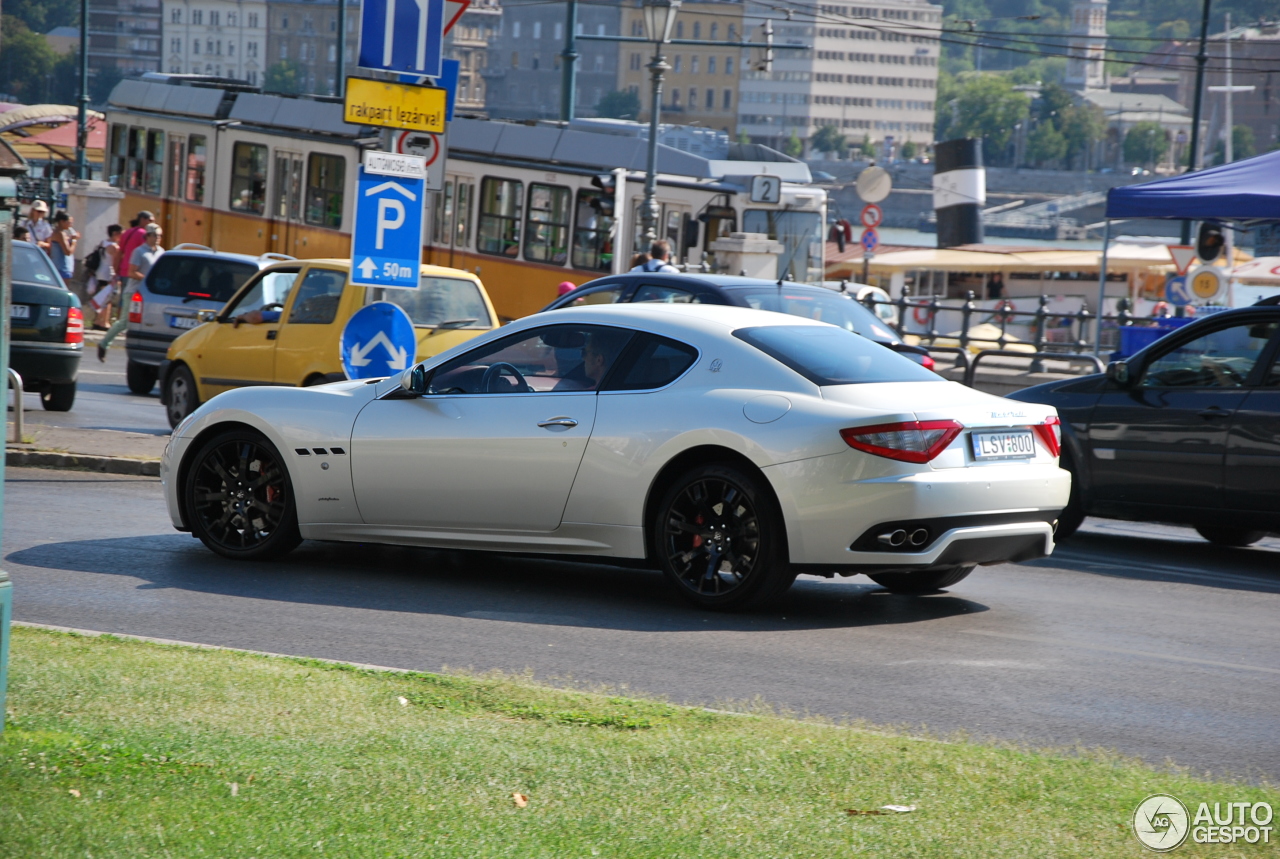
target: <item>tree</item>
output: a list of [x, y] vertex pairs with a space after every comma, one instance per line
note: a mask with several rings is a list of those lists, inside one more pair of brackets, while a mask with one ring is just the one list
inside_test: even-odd
[[1066, 141], [1066, 157], [1069, 162], [1081, 161], [1080, 169], [1087, 167], [1084, 161], [1090, 146], [1104, 134], [1106, 125], [1102, 110], [1095, 105], [1082, 104], [1068, 106], [1059, 112], [1057, 126]]
[[3, 48], [0, 52], [0, 87], [24, 103], [35, 104], [49, 101], [53, 70], [58, 58], [42, 35], [31, 31], [21, 19], [5, 14], [0, 20], [0, 44]]
[[1067, 140], [1051, 120], [1041, 120], [1029, 136], [1027, 142], [1027, 158], [1038, 166], [1042, 165], [1046, 162], [1056, 162], [1063, 158], [1067, 151]]
[[628, 89], [606, 93], [595, 106], [596, 114], [601, 117], [633, 120], [638, 119], [641, 109], [641, 104], [638, 94]]
[[1146, 167], [1152, 167], [1162, 159], [1169, 149], [1169, 139], [1166, 131], [1159, 123], [1152, 121], [1141, 121], [1132, 126], [1124, 138], [1123, 149], [1125, 160], [1130, 163], [1140, 164]]
[[[1233, 159], [1238, 160], [1251, 157], [1256, 154], [1256, 143], [1253, 131], [1250, 126], [1237, 124], [1232, 129], [1232, 153]], [[1215, 164], [1226, 164], [1225, 142], [1219, 139], [1215, 149]]]
[[910, 160], [915, 158], [917, 154], [917, 144], [913, 141], [908, 140], [903, 145], [901, 151], [901, 156], [903, 159]]
[[1024, 94], [1013, 90], [1013, 85], [1003, 77], [992, 75], [974, 76], [962, 84], [954, 101], [954, 120], [948, 124], [946, 139], [974, 137], [983, 139], [985, 153], [990, 161], [1002, 161], [1016, 125], [1028, 118], [1030, 99]]
[[92, 103], [96, 105], [105, 105], [111, 92], [124, 77], [123, 73], [115, 64], [98, 68], [93, 73], [90, 80], [90, 95]]
[[820, 128], [811, 139], [812, 148], [822, 152], [842, 154], [848, 150], [848, 141], [836, 126], [827, 125]]
[[267, 68], [263, 88], [264, 92], [273, 92], [287, 94], [300, 94], [302, 89], [302, 70], [298, 62], [293, 60], [281, 60]]
[[22, 20], [30, 30], [38, 34], [46, 33], [56, 27], [78, 24], [79, 20], [77, 0], [4, 0], [4, 13]]
[[749, 137], [745, 130], [740, 129], [737, 135], [736, 142], [742, 145], [746, 145], [751, 142]]
[[789, 138], [784, 145], [784, 153], [789, 156], [796, 158], [800, 157], [804, 150], [804, 145], [797, 133], [793, 130]]

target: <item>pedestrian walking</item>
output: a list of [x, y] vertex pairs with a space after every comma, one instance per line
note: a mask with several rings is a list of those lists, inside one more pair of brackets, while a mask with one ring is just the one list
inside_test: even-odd
[[665, 240], [657, 240], [651, 244], [649, 252], [649, 259], [637, 267], [633, 267], [632, 271], [671, 273], [679, 273], [679, 269], [669, 263], [670, 253], [670, 244]]
[[80, 236], [73, 226], [73, 219], [66, 211], [58, 211], [54, 216], [50, 244], [49, 256], [64, 281], [69, 281], [74, 275], [75, 263], [74, 252]]
[[109, 321], [111, 299], [116, 292], [116, 280], [120, 265], [120, 252], [119, 239], [124, 229], [118, 224], [112, 224], [107, 229], [107, 236], [85, 259], [85, 267], [89, 273], [86, 279], [86, 293], [90, 298], [90, 303], [94, 311], [92, 325], [94, 330], [109, 330], [103, 323]]
[[[127, 264], [127, 289], [135, 289], [140, 286], [155, 263], [165, 251], [160, 242], [163, 236], [163, 232], [159, 225], [150, 222], [145, 229], [145, 238], [143, 244], [134, 248]], [[107, 351], [116, 337], [128, 326], [128, 314], [123, 313], [109, 329], [97, 347], [97, 354], [100, 362], [105, 362]]]
[[145, 240], [147, 227], [152, 224], [154, 218], [152, 213], [147, 210], [141, 210], [130, 224], [130, 228], [124, 231], [119, 240], [120, 252], [120, 270], [118, 274], [119, 284], [122, 290], [129, 275], [128, 269], [134, 250], [143, 244]]
[[21, 223], [29, 232], [29, 239], [48, 254], [50, 250], [50, 240], [53, 230], [53, 225], [48, 221], [49, 205], [42, 200], [37, 200], [29, 207], [28, 218]]

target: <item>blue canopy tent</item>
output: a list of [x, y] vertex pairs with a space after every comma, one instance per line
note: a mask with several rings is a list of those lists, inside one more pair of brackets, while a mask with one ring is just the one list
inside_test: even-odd
[[1267, 220], [1280, 220], [1280, 149], [1254, 157], [1208, 169], [1144, 183], [1110, 189], [1107, 196], [1106, 219], [1100, 274], [1097, 331], [1095, 350], [1100, 349], [1103, 305], [1104, 301], [1111, 220], [1149, 218], [1158, 219], [1201, 220], [1242, 223]]

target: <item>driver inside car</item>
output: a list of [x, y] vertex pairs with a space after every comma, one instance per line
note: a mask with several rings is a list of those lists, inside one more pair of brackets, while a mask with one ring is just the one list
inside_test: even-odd
[[280, 321], [282, 310], [278, 307], [271, 309], [257, 309], [244, 312], [232, 318], [233, 326], [238, 327], [241, 323], [252, 324], [274, 323]]

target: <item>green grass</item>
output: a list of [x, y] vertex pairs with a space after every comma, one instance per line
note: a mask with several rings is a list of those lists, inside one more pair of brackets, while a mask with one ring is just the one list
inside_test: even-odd
[[[1280, 801], [1275, 789], [1215, 784], [1100, 754], [1050, 754], [962, 742], [941, 742], [765, 715], [731, 715], [649, 701], [539, 687], [520, 679], [378, 672], [311, 661], [161, 645], [16, 628], [13, 636], [8, 728], [0, 741], [0, 856], [7, 857], [426, 857], [842, 857], [846, 856], [1081, 857], [1147, 855], [1129, 830], [1129, 815], [1144, 796], [1166, 791], [1186, 801]], [[1177, 855], [1260, 856], [1275, 848], [1186, 844]], [[913, 813], [852, 817], [845, 809], [874, 809], [889, 803], [918, 806]], [[511, 794], [527, 795], [528, 807], [518, 808]]]

